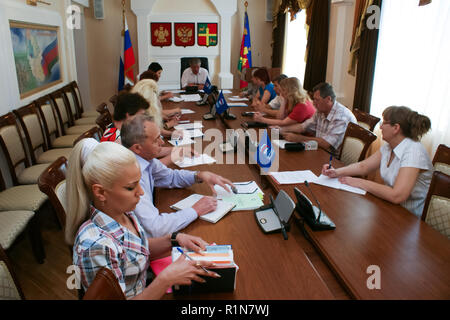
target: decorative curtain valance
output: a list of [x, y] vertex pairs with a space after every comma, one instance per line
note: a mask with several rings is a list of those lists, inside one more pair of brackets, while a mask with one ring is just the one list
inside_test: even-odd
[[273, 29], [276, 29], [278, 24], [277, 19], [278, 14], [281, 13], [290, 12], [291, 14], [291, 20], [295, 20], [295, 14], [302, 10], [307, 9], [309, 8], [312, 1], [313, 0], [275, 0], [273, 6], [273, 14], [272, 12], [273, 19]]

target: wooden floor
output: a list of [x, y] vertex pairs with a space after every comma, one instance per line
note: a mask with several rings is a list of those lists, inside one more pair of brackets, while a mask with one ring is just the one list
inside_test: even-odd
[[[43, 236], [46, 253], [46, 258], [44, 264], [38, 264], [35, 259], [32, 253], [29, 238], [26, 236], [19, 240], [8, 252], [11, 261], [23, 291], [26, 299], [33, 300], [77, 300], [77, 290], [69, 290], [66, 284], [67, 280], [70, 275], [66, 273], [67, 268], [73, 263], [67, 246], [64, 241], [63, 232], [59, 227], [52, 212], [47, 212], [43, 218]], [[350, 299], [348, 295], [339, 284], [334, 276], [314, 248], [304, 237], [297, 240], [303, 248], [306, 254], [336, 299]]]

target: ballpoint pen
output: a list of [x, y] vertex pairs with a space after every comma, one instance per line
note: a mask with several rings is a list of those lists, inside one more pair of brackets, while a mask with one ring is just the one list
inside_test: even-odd
[[[194, 259], [193, 259], [189, 256], [179, 247], [177, 247], [177, 250], [189, 260], [194, 261]], [[200, 266], [206, 273], [210, 273], [207, 269], [200, 265]]]
[[332, 155], [330, 155], [329, 164], [328, 169], [331, 169]]

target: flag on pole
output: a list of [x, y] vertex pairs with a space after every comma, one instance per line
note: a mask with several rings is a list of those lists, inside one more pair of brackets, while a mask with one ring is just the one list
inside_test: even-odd
[[126, 16], [124, 19], [124, 28], [121, 53], [119, 71], [119, 79], [118, 90], [121, 91], [124, 87], [125, 83], [126, 84], [134, 85], [135, 78], [134, 76], [134, 72], [133, 68], [135, 64], [135, 59], [131, 41], [131, 39], [127, 23]]
[[221, 91], [218, 97], [218, 99], [216, 105], [216, 111], [219, 115], [226, 111], [229, 107], [227, 103], [223, 94], [223, 91]]
[[[244, 20], [244, 28], [240, 52], [240, 57], [238, 65], [238, 69], [242, 74], [245, 69], [253, 67], [252, 66], [251, 44], [249, 24], [247, 12], [247, 8], [246, 8]], [[248, 86], [247, 82], [241, 79], [240, 84], [240, 88], [244, 88]]]
[[203, 89], [206, 94], [211, 94], [212, 85], [209, 79], [209, 77], [207, 77], [207, 78], [204, 85]]

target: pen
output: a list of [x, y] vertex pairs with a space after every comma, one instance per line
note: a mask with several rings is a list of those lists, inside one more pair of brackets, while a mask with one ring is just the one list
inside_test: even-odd
[[331, 169], [332, 155], [330, 155], [329, 164], [328, 169]]
[[[194, 261], [194, 260], [190, 257], [179, 247], [177, 247], [177, 250], [189, 260]], [[206, 273], [210, 273], [207, 269], [202, 266], [200, 266]]]

